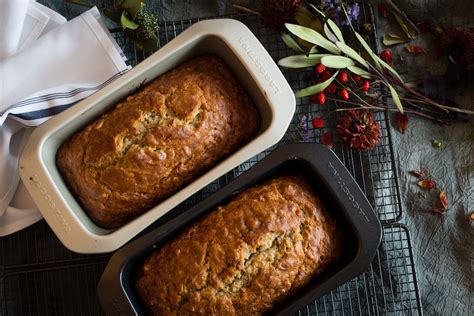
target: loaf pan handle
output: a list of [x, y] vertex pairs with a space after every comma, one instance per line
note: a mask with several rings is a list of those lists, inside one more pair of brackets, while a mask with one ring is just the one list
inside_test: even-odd
[[360, 252], [356, 260], [360, 260], [362, 265], [367, 266], [371, 261], [380, 243], [382, 236], [382, 230], [380, 222], [367, 198], [353, 177], [335, 154], [335, 153], [325, 146], [320, 144], [311, 144], [303, 154], [317, 166], [317, 170], [320, 174], [326, 185], [338, 202], [342, 204], [342, 209], [347, 210], [347, 216], [351, 221], [356, 229], [360, 243]]
[[138, 315], [138, 312], [133, 307], [126, 294], [125, 290], [122, 285], [123, 271], [124, 265], [121, 263], [125, 260], [114, 255], [108, 264], [103, 275], [101, 277], [97, 289], [99, 300], [103, 309], [107, 315], [115, 316], [119, 315], [121, 316]]

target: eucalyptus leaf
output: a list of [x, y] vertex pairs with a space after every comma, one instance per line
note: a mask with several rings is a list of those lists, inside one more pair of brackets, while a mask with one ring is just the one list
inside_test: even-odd
[[297, 23], [300, 25], [304, 26], [309, 27], [311, 23], [312, 15], [304, 6], [300, 6], [297, 10], [294, 17]]
[[375, 56], [375, 57], [382, 66], [390, 72], [396, 77], [401, 81], [399, 82], [403, 82], [403, 80], [396, 70], [380, 58], [376, 55]]
[[121, 15], [120, 20], [120, 22], [122, 26], [124, 29], [126, 28], [134, 30], [138, 28], [139, 26], [139, 25], [132, 21], [129, 16], [128, 12], [124, 10]]
[[318, 17], [313, 15], [306, 7], [302, 6], [300, 6], [297, 10], [294, 17], [298, 24], [299, 25], [306, 27], [311, 28], [317, 31], [318, 32], [323, 32], [323, 28], [321, 19]]
[[309, 26], [312, 29], [322, 34], [324, 31], [323, 27], [323, 23], [319, 17], [314, 17], [311, 21], [311, 22]]
[[397, 45], [398, 44], [405, 43], [411, 41], [407, 38], [403, 38], [399, 36], [391, 34], [385, 34], [382, 41], [384, 45], [389, 46]]
[[387, 84], [392, 96], [392, 98], [399, 111], [403, 114], [404, 112], [404, 110], [401, 102], [397, 92], [393, 86], [387, 83]]
[[345, 7], [344, 2], [341, 1], [341, 5], [342, 9], [347, 21], [348, 22], [350, 27], [352, 31], [353, 32], [355, 33], [356, 32], [353, 26], [350, 18]]
[[320, 10], [314, 5], [310, 3], [308, 3], [309, 6], [324, 18], [326, 17], [325, 13]]
[[334, 75], [325, 81], [321, 83], [305, 88], [296, 92], [295, 95], [297, 97], [303, 97], [311, 95], [318, 93], [322, 91], [329, 86], [336, 77], [338, 73], [338, 70]]
[[310, 49], [309, 54], [316, 54], [318, 52], [317, 45], [315, 45]]
[[340, 29], [333, 20], [329, 19], [326, 22], [330, 28], [332, 32], [337, 37], [340, 42], [345, 43], [343, 35]]
[[330, 41], [334, 43], [338, 41], [338, 39], [332, 32], [329, 27], [327, 23], [325, 23], [324, 26], [324, 32], [326, 36]]
[[346, 55], [359, 63], [368, 69], [369, 69], [369, 66], [366, 60], [362, 57], [353, 49], [344, 43], [342, 42], [336, 42], [336, 44], [341, 51]]
[[315, 44], [331, 52], [331, 53], [339, 55], [341, 51], [337, 46], [328, 40], [319, 33], [314, 30], [313, 29], [294, 24], [286, 23], [285, 25], [288, 30], [295, 35], [302, 39], [313, 44]]
[[314, 45], [314, 44], [301, 39], [301, 38], [297, 37], [299, 38], [296, 38], [297, 43], [301, 46], [306, 48], [310, 49], [315, 46]]
[[356, 66], [348, 66], [347, 69], [353, 73], [358, 75], [362, 77], [367, 79], [371, 79], [372, 78], [371, 74], [363, 69]]
[[282, 33], [281, 36], [284, 43], [290, 48], [298, 52], [304, 53], [304, 51], [294, 39], [290, 35], [286, 33]]
[[378, 70], [382, 70], [382, 68], [380, 64], [378, 56], [374, 53], [368, 44], [364, 39], [358, 32], [354, 31], [353, 31], [356, 37], [359, 41], [368, 54], [372, 59], [374, 63], [374, 65]]
[[393, 15], [401, 28], [409, 39], [416, 39], [416, 38], [418, 34], [418, 30], [411, 26], [411, 24], [407, 21], [404, 20], [407, 18], [398, 13], [392, 10], [389, 11], [393, 14]]
[[347, 57], [339, 56], [326, 56], [321, 58], [321, 63], [327, 67], [330, 68], [338, 69], [342, 69], [346, 68], [350, 66], [354, 66], [355, 64], [353, 60]]
[[278, 61], [278, 64], [283, 67], [290, 68], [302, 68], [314, 66], [320, 63], [321, 63], [321, 59], [326, 56], [331, 56], [327, 54], [312, 54], [308, 56], [304, 55], [297, 55], [286, 57]]

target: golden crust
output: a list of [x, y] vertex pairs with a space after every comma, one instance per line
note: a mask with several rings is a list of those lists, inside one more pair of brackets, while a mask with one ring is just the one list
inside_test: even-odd
[[247, 142], [259, 130], [259, 115], [255, 106], [221, 58], [210, 55], [201, 55], [179, 66], [154, 80], [144, 88], [123, 100], [112, 110], [74, 135], [59, 148], [56, 159], [60, 171], [68, 185], [94, 222], [102, 227], [116, 228], [145, 211], [181, 188]]
[[186, 230], [173, 240], [154, 251], [145, 261], [137, 273], [136, 290], [152, 315], [185, 315], [190, 314], [213, 315], [258, 315], [270, 310], [273, 306], [295, 292], [312, 278], [320, 273], [340, 256], [342, 251], [342, 236], [334, 220], [323, 207], [319, 198], [313, 194], [311, 187], [301, 177], [283, 176], [242, 192], [225, 206], [220, 207]]

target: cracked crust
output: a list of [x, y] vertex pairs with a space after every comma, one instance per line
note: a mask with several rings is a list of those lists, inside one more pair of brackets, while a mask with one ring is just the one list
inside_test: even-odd
[[95, 223], [106, 228], [119, 227], [169, 196], [216, 164], [230, 153], [236, 150], [257, 133], [259, 126], [259, 114], [252, 101], [220, 58], [210, 55], [202, 55], [187, 62], [159, 77], [142, 89], [123, 100], [117, 106], [68, 140], [59, 148], [56, 158], [58, 167], [68, 185]]
[[300, 177], [282, 176], [240, 193], [228, 204], [214, 211], [179, 235], [172, 241], [154, 251], [145, 261], [137, 273], [136, 290], [152, 315], [186, 315], [190, 314], [213, 315], [259, 315], [269, 310], [276, 304], [291, 295], [338, 258], [342, 252], [342, 236], [334, 220], [323, 207], [320, 200], [312, 191], [311, 187]]

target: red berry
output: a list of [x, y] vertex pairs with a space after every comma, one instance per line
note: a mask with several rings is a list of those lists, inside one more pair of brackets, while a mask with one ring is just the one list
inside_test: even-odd
[[323, 119], [319, 117], [316, 117], [312, 119], [312, 125], [314, 129], [320, 129], [324, 127], [325, 126], [325, 122], [324, 119]]
[[381, 59], [389, 64], [392, 64], [393, 60], [393, 56], [391, 51], [389, 50], [384, 50], [380, 53], [380, 57]]
[[309, 99], [311, 104], [317, 103], [318, 101], [317, 94], [312, 94], [314, 95], [310, 95]]
[[361, 76], [356, 74], [355, 74], [351, 77], [353, 78], [355, 82], [359, 82], [361, 80]]
[[341, 73], [340, 71], [339, 78], [340, 82], [343, 83], [347, 83], [348, 81], [348, 76], [347, 72], [343, 71]]
[[347, 101], [348, 99], [349, 101], [349, 94], [347, 90], [346, 89], [342, 89], [340, 92], [340, 96], [342, 99]]
[[325, 94], [322, 92], [318, 92], [320, 93], [316, 94], [317, 99], [317, 103], [320, 105], [323, 105], [325, 103], [326, 97], [325, 99]]
[[329, 94], [334, 94], [337, 90], [337, 88], [335, 84], [333, 83], [331, 83], [324, 91]]
[[320, 74], [324, 72], [326, 69], [326, 68], [323, 64], [319, 63], [321, 64], [316, 65], [316, 73]]
[[362, 85], [361, 89], [364, 91], [368, 91], [370, 88], [370, 82], [368, 80], [364, 80], [362, 83]]

